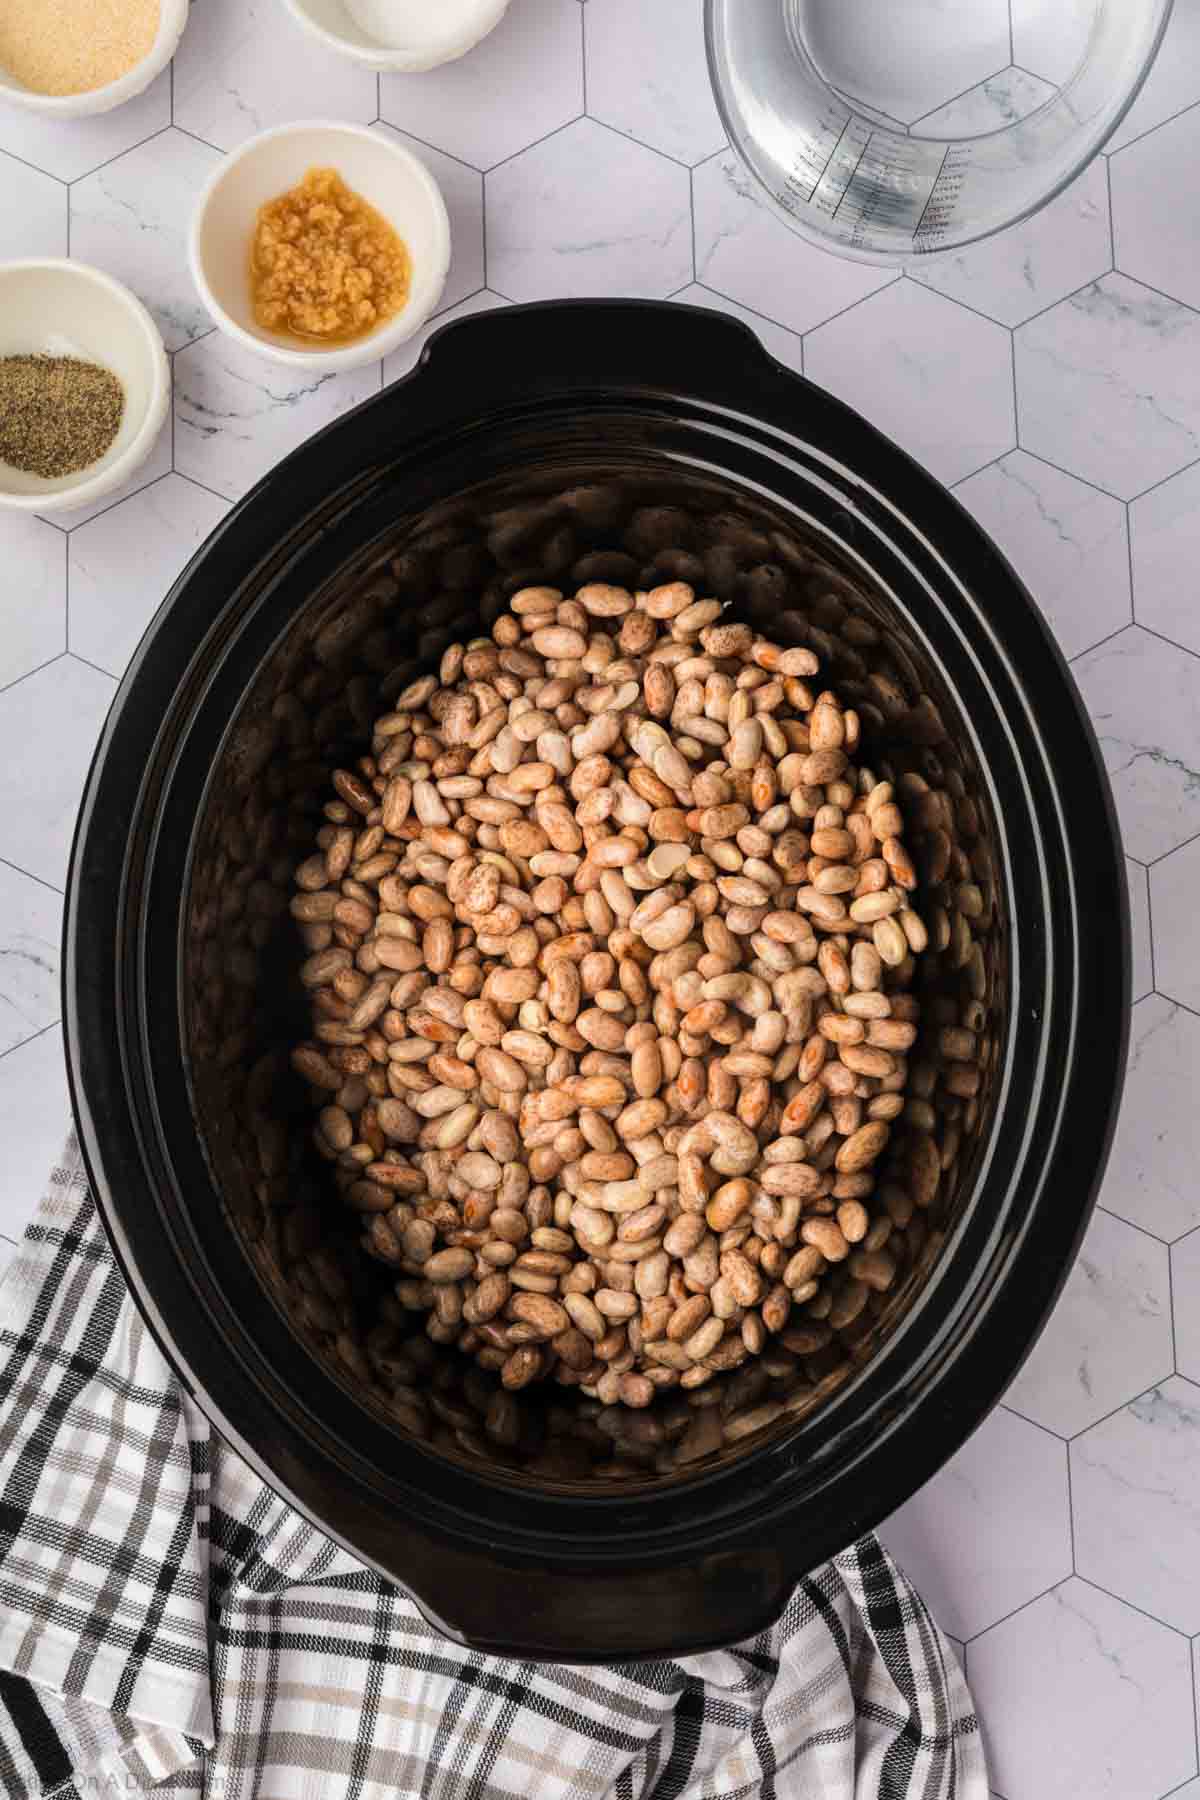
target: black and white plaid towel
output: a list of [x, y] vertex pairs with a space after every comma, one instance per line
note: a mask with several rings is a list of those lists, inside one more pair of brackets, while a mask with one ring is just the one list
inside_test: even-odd
[[985, 1800], [987, 1787], [980, 1735], [964, 1679], [925, 1605], [871, 1537], [802, 1581], [776, 1627], [730, 1650], [677, 1661], [593, 1668], [537, 1665], [471, 1654], [436, 1634], [409, 1601], [300, 1518], [225, 1446], [181, 1389], [143, 1325], [106, 1246], [73, 1140], [0, 1287], [0, 1791], [10, 1800], [49, 1795], [63, 1800], [148, 1790], [226, 1800], [498, 1800], [533, 1794], [540, 1800], [786, 1800]]

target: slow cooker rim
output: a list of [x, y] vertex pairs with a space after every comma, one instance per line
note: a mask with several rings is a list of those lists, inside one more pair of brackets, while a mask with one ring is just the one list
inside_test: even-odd
[[[81, 816], [80, 834], [77, 838], [71, 887], [71, 902], [68, 924], [68, 958], [65, 966], [68, 980], [72, 983], [68, 998], [68, 1020], [72, 1062], [72, 1083], [80, 1111], [86, 1144], [85, 1149], [93, 1174], [102, 1174], [104, 1159], [100, 1140], [103, 1130], [89, 1113], [83, 1088], [79, 1038], [83, 1027], [83, 1018], [76, 1004], [80, 991], [74, 984], [80, 973], [73, 950], [78, 948], [80, 929], [78, 906], [81, 882], [76, 876], [87, 859], [87, 833]], [[842, 428], [852, 428], [876, 459], [882, 458], [885, 464], [890, 459], [897, 470], [903, 468], [909, 487], [920, 485], [925, 491], [923, 498], [931, 503], [931, 510], [936, 511], [931, 502], [936, 501], [938, 507], [951, 509], [960, 526], [964, 523], [975, 541], [976, 549], [981, 544], [986, 548], [994, 565], [1002, 567], [994, 551], [978, 531], [965, 517], [952, 499], [941, 492], [924, 473], [916, 470], [901, 453], [888, 445], [860, 421], [826, 396], [804, 384], [807, 389], [810, 402], [840, 413]], [[236, 531], [244, 533], [247, 539], [256, 531], [255, 509], [268, 500], [279, 501], [281, 470], [288, 470], [291, 486], [298, 488], [296, 462], [307, 458], [307, 468], [310, 473], [316, 466], [314, 459], [317, 444], [322, 447], [322, 461], [328, 463], [330, 447], [328, 440], [347, 432], [352, 420], [346, 419], [331, 427], [330, 431], [301, 450], [241, 504], [220, 529], [212, 543], [229, 540], [229, 535]], [[105, 758], [114, 748], [112, 739], [119, 729], [121, 708], [131, 688], [136, 684], [138, 671], [143, 667], [151, 640], [147, 640], [114, 706], [114, 712], [89, 783], [88, 802], [94, 802], [97, 787], [103, 783]], [[164, 618], [188, 592], [189, 583], [199, 578], [198, 566], [194, 564], [175, 586], [160, 616], [160, 629]], [[96, 1182], [98, 1199], [112, 1229], [115, 1214], [120, 1213], [120, 1206], [104, 1193], [104, 1185], [102, 1180]], [[1108, 835], [1101, 834], [1099, 842], [1105, 852], [1100, 859], [1109, 863], [1108, 874], [1113, 873], [1113, 859], [1106, 854], [1112, 845], [1111, 807], [1108, 807]], [[352, 418], [358, 419], [389, 402], [389, 394], [385, 393], [371, 401]], [[755, 353], [764, 366], [775, 368], [759, 349], [755, 341], [746, 333], [746, 342], [754, 345]], [[127, 1273], [132, 1273], [144, 1303], [147, 1298], [136, 1269], [127, 1267]], [[1082, 724], [1088, 732], [1076, 699], [1074, 705], [1076, 726]], [[1007, 570], [1002, 570], [1007, 583], [1021, 593], [1019, 585]], [[125, 1240], [123, 1261], [132, 1259], [132, 1244]], [[262, 1463], [249, 1445], [241, 1445], [250, 1452], [251, 1460]], [[1101, 1143], [1096, 1156], [1097, 1164], [1103, 1161], [1104, 1147]], [[233, 1421], [225, 1421], [235, 1438], [239, 1435]], [[1087, 1210], [1086, 1198], [1080, 1209], [1080, 1225]], [[651, 1493], [645, 1496], [645, 1504], [651, 1504], [658, 1497]], [[665, 1499], [679, 1490], [663, 1490], [661, 1498]], [[179, 1360], [179, 1346], [171, 1344], [175, 1354], [172, 1360]], [[786, 373], [785, 379], [790, 385], [798, 379]], [[1107, 804], [1107, 796], [1102, 789], [1102, 812]], [[879, 484], [892, 493], [890, 481]], [[278, 1476], [268, 1475], [275, 1485], [280, 1485]], [[885, 506], [892, 503], [880, 494], [879, 499]], [[534, 313], [545, 312], [544, 308], [526, 309]], [[204, 1389], [211, 1405], [212, 1396], [208, 1389]], [[701, 314], [707, 324], [712, 315]], [[721, 1478], [718, 1471], [711, 1479], [715, 1481]], [[667, 311], [678, 312], [685, 309], [668, 308]], [[728, 324], [722, 320], [721, 325], [728, 331]], [[124, 1239], [124, 1233], [118, 1230], [118, 1236]], [[1095, 749], [1091, 745], [1092, 755], [1095, 760]], [[214, 1405], [214, 1410], [221, 1411], [219, 1406]]]

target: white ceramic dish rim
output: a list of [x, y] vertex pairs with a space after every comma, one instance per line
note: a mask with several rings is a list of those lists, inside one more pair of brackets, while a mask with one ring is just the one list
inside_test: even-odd
[[125, 308], [145, 339], [153, 372], [153, 387], [142, 424], [121, 455], [94, 476], [82, 470], [78, 479], [67, 486], [28, 493], [14, 493], [3, 488], [0, 464], [0, 507], [44, 514], [73, 508], [93, 502], [123, 484], [148, 455], [166, 419], [171, 391], [170, 368], [161, 336], [149, 311], [127, 287], [91, 264], [60, 258], [13, 259], [0, 264], [0, 289], [8, 274], [35, 272], [76, 278], [104, 287]]
[[406, 73], [424, 72], [453, 61], [466, 54], [492, 32], [505, 15], [512, 0], [478, 0], [478, 21], [449, 45], [444, 37], [440, 43], [400, 47], [378, 44], [365, 45], [343, 38], [315, 20], [308, 11], [304, 0], [283, 0], [286, 10], [304, 30], [330, 49], [366, 67], [383, 72]]
[[[384, 357], [418, 331], [433, 314], [441, 298], [449, 268], [451, 249], [450, 222], [440, 188], [426, 165], [406, 147], [370, 127], [329, 119], [288, 122], [255, 135], [224, 158], [207, 180], [195, 205], [188, 241], [188, 257], [192, 277], [203, 304], [222, 333], [253, 353], [287, 367], [330, 372], [349, 370]], [[442, 252], [439, 266], [435, 266], [426, 304], [419, 306], [406, 305], [397, 316], [365, 337], [335, 349], [292, 348], [272, 342], [244, 329], [227, 313], [215, 295], [205, 273], [200, 243], [206, 213], [215, 190], [265, 142], [289, 136], [326, 133], [361, 137], [409, 166], [429, 199]]]
[[79, 117], [106, 112], [137, 96], [164, 70], [174, 55], [189, 19], [189, 0], [160, 0], [159, 28], [153, 45], [147, 56], [114, 81], [83, 93], [57, 96], [41, 94], [14, 83], [0, 64], [0, 99], [53, 117]]

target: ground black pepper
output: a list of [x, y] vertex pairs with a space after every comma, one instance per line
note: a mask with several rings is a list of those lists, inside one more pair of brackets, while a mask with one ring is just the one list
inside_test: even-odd
[[124, 407], [124, 392], [116, 375], [99, 365], [74, 358], [37, 355], [0, 357], [0, 460], [26, 473], [50, 479], [72, 474], [95, 463], [110, 447], [119, 429]]

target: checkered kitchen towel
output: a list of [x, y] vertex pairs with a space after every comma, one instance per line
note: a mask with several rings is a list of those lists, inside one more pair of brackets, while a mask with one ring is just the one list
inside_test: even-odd
[[407, 1599], [302, 1520], [217, 1438], [181, 1389], [142, 1324], [107, 1248], [73, 1140], [0, 1288], [0, 1790], [7, 1800], [158, 1792], [230, 1800], [494, 1800], [531, 1794], [539, 1800], [792, 1800], [985, 1800], [987, 1788], [979, 1731], [965, 1682], [929, 1613], [874, 1538], [867, 1538], [801, 1582], [776, 1627], [727, 1651], [667, 1662], [592, 1668], [535, 1665], [471, 1654], [436, 1634]]

